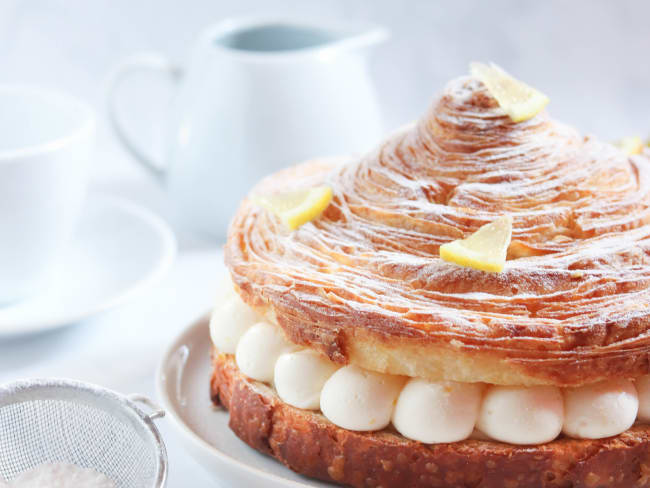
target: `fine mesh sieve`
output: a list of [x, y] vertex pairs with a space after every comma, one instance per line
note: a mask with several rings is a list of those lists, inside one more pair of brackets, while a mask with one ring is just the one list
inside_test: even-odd
[[[160, 488], [165, 486], [167, 470], [167, 456], [163, 442], [153, 420], [165, 414], [142, 395], [126, 397], [100, 387], [68, 380], [49, 379], [45, 380], [25, 380], [0, 386], [0, 480], [11, 480], [22, 472], [44, 463], [69, 463], [101, 472], [111, 479], [120, 488]], [[144, 413], [139, 404], [153, 410], [150, 414]]]

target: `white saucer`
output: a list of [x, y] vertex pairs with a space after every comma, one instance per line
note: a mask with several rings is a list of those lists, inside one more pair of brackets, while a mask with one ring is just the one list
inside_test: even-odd
[[203, 317], [183, 331], [170, 346], [163, 358], [157, 374], [157, 384], [158, 396], [172, 422], [179, 432], [186, 449], [202, 466], [228, 486], [263, 486], [267, 488], [281, 488], [330, 487], [334, 485], [309, 479], [296, 474], [275, 460], [252, 449], [232, 433], [228, 426], [228, 412], [213, 407], [209, 397], [209, 382], [211, 373], [208, 317]]
[[0, 337], [45, 331], [70, 324], [124, 302], [136, 293], [159, 281], [170, 267], [176, 253], [176, 242], [172, 232], [163, 220], [142, 207], [118, 198], [102, 196], [89, 196], [76, 234], [59, 266], [59, 271], [52, 277], [51, 285], [37, 296], [10, 305], [0, 305]]

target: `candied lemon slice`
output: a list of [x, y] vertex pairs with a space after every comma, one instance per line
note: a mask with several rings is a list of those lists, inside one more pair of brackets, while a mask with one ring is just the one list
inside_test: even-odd
[[643, 150], [644, 145], [641, 137], [635, 136], [625, 137], [616, 142], [615, 145], [628, 155], [632, 155], [641, 154]]
[[444, 260], [466, 267], [492, 272], [501, 272], [505, 265], [506, 257], [512, 234], [512, 219], [509, 215], [499, 218], [492, 222], [483, 226], [470, 236], [465, 239], [457, 240], [444, 244], [440, 248], [440, 257]]
[[318, 217], [327, 208], [331, 201], [333, 196], [333, 190], [328, 186], [321, 186], [313, 188], [263, 196], [255, 196], [251, 199], [259, 205], [265, 208], [280, 218], [289, 229], [294, 230], [306, 223]]
[[549, 102], [549, 98], [534, 88], [512, 77], [498, 66], [492, 63], [489, 65], [475, 62], [470, 64], [470, 74], [483, 82], [492, 96], [496, 99], [502, 109], [506, 112], [513, 122], [521, 122], [530, 119], [539, 113]]

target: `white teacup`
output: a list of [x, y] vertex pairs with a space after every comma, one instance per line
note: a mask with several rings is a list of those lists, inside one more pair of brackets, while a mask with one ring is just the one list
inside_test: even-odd
[[0, 304], [18, 300], [36, 292], [46, 284], [61, 252], [70, 238], [80, 213], [87, 185], [88, 166], [94, 141], [95, 119], [92, 109], [86, 104], [69, 96], [34, 87], [0, 85]]

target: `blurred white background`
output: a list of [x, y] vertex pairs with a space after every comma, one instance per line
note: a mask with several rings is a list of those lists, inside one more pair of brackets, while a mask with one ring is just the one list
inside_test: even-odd
[[[373, 20], [390, 28], [394, 38], [377, 50], [372, 65], [388, 130], [418, 117], [448, 79], [466, 73], [469, 60], [494, 61], [551, 96], [550, 111], [555, 117], [578, 126], [580, 130], [608, 139], [634, 134], [646, 136], [650, 133], [650, 26], [650, 2], [640, 0], [508, 1], [356, 0], [241, 0], [237, 1], [209, 0], [180, 1], [170, 0], [0, 0], [0, 82], [27, 82], [53, 86], [88, 99], [103, 113], [106, 81], [109, 70], [127, 56], [137, 51], [161, 51], [182, 64], [198, 31], [223, 17], [239, 15], [266, 15]], [[95, 186], [130, 197], [165, 214], [163, 193], [136, 167], [113, 138], [105, 120], [101, 118], [99, 148], [95, 169]], [[129, 124], [155, 155], [160, 151], [160, 123], [172, 88], [148, 79], [132, 83], [126, 95]]]
[[[394, 37], [376, 51], [372, 66], [388, 130], [418, 117], [448, 80], [466, 72], [469, 60], [493, 61], [551, 96], [551, 115], [608, 140], [635, 134], [650, 135], [650, 2], [641, 0], [506, 1], [360, 0], [184, 0], [0, 0], [0, 82], [30, 83], [54, 87], [89, 100], [99, 112], [99, 140], [93, 174], [93, 189], [123, 195], [166, 215], [164, 192], [134, 163], [113, 137], [105, 117], [105, 95], [108, 73], [124, 58], [138, 51], [161, 51], [182, 64], [199, 30], [227, 16], [262, 15], [369, 20], [389, 27]], [[181, 251], [176, 265], [165, 282], [135, 302], [89, 321], [85, 326], [0, 344], [0, 381], [34, 375], [60, 375], [96, 382], [127, 393], [135, 391], [152, 394], [154, 369], [164, 347], [189, 320], [209, 308], [223, 266], [216, 246], [181, 235]], [[164, 117], [172, 87], [146, 79], [132, 83], [125, 103], [130, 124], [156, 155], [160, 153], [160, 122]], [[172, 462], [170, 486], [212, 486], [212, 481], [188, 458], [166, 423], [162, 423]], [[115, 362], [115, 351], [120, 350], [120, 361]]]

